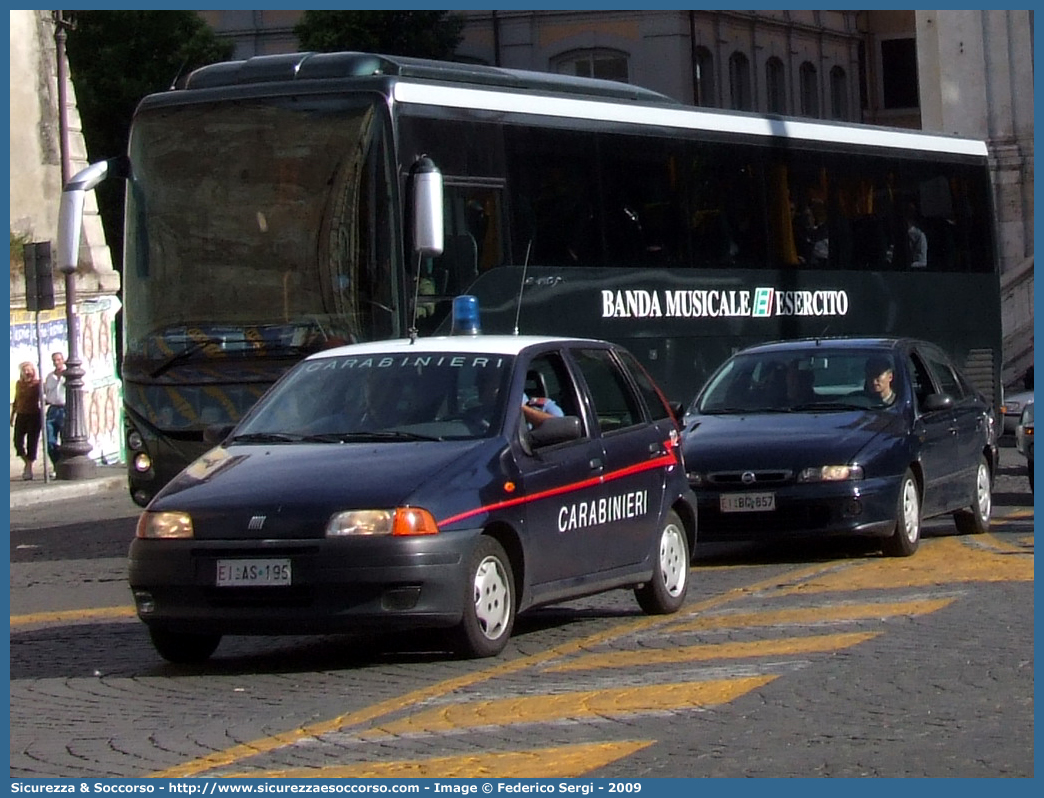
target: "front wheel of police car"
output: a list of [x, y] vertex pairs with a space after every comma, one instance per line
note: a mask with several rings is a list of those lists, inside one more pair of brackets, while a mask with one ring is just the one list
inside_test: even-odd
[[656, 555], [656, 569], [652, 579], [634, 591], [640, 607], [646, 614], [668, 614], [676, 612], [684, 602], [688, 590], [689, 555], [684, 526], [678, 515], [673, 511], [669, 511], [666, 515], [659, 539]]
[[492, 538], [484, 536], [478, 541], [469, 561], [467, 575], [463, 617], [457, 631], [459, 652], [465, 656], [480, 658], [498, 655], [505, 647], [512, 631], [515, 615], [513, 574], [509, 560], [502, 546]]

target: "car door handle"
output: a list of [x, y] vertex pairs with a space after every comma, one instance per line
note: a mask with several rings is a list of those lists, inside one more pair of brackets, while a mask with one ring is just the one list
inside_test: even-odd
[[602, 471], [604, 468], [604, 464], [601, 458], [592, 458], [589, 462], [589, 467], [591, 471]]

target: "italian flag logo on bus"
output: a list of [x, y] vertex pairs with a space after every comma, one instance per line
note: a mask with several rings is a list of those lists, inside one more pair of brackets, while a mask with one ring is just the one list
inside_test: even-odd
[[752, 317], [768, 317], [772, 315], [774, 289], [770, 287], [757, 287], [755, 291], [752, 313]]

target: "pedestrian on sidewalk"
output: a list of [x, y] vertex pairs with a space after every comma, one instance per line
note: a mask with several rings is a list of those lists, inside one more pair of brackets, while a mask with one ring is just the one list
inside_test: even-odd
[[15, 395], [11, 411], [11, 425], [14, 429], [14, 443], [16, 454], [24, 461], [23, 480], [33, 480], [32, 466], [36, 458], [41, 430], [41, 385], [36, 367], [31, 361], [23, 361], [19, 367], [20, 375], [15, 387]]
[[43, 394], [46, 405], [46, 441], [48, 455], [52, 468], [56, 466], [59, 455], [60, 437], [64, 426], [66, 391], [64, 370], [65, 371], [64, 353], [55, 351], [51, 356], [54, 369], [45, 379], [43, 389]]

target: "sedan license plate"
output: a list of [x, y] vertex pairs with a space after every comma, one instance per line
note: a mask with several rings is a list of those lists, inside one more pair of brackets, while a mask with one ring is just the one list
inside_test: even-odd
[[216, 586], [287, 586], [291, 584], [291, 563], [289, 559], [230, 559], [217, 561]]
[[775, 510], [775, 494], [771, 492], [762, 493], [720, 494], [720, 509], [722, 513], [737, 512], [762, 512]]

